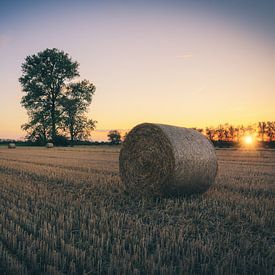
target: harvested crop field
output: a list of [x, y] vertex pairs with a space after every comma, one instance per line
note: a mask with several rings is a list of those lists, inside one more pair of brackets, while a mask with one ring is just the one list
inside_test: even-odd
[[275, 240], [274, 232], [275, 224], [275, 151], [269, 150], [255, 151], [217, 150], [219, 168], [215, 184], [203, 195], [186, 198], [152, 200], [148, 199], [139, 200], [126, 194], [118, 174], [119, 147], [107, 147], [96, 147], [54, 148], [50, 150], [43, 148], [18, 148], [11, 150], [0, 148], [0, 273], [13, 274], [61, 273], [96, 274], [195, 274], [274, 274]]

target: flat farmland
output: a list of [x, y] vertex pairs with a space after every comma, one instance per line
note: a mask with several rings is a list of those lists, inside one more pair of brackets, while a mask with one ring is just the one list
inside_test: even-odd
[[215, 184], [203, 195], [184, 198], [164, 199], [137, 198], [126, 193], [119, 177], [118, 166], [119, 147], [93, 147], [55, 148], [51, 149], [21, 147], [14, 149], [0, 148], [0, 274], [61, 274], [65, 273], [76, 274], [240, 274], [275, 274], [275, 150], [217, 150], [219, 168]]

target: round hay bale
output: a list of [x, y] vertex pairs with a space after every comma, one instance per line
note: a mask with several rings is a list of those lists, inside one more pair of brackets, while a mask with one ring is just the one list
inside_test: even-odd
[[129, 132], [121, 148], [119, 159], [119, 164], [120, 176], [127, 189], [132, 193], [141, 195], [160, 196], [170, 196], [187, 195], [205, 192], [211, 185], [214, 181], [217, 173], [217, 159], [213, 145], [209, 140], [200, 133], [195, 130], [186, 128], [159, 124], [145, 123], [136, 126]]
[[15, 149], [16, 147], [15, 143], [9, 143], [8, 146], [9, 149]]
[[46, 146], [46, 148], [53, 148], [54, 147], [53, 143], [47, 143]]

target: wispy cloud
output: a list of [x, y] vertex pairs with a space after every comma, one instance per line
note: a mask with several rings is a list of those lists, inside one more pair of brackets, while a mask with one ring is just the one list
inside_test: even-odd
[[182, 59], [187, 60], [191, 60], [193, 58], [193, 54], [191, 53], [187, 53], [189, 54], [179, 55], [176, 57]]

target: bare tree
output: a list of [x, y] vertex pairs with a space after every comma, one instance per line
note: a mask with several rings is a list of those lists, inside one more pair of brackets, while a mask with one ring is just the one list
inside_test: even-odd
[[207, 136], [209, 140], [213, 141], [215, 136], [215, 130], [211, 128], [207, 127], [206, 127], [205, 131], [206, 135]]
[[264, 135], [266, 134], [266, 130], [267, 126], [266, 122], [259, 122], [258, 125], [258, 132], [261, 137], [261, 140], [263, 143], [264, 139]]
[[267, 124], [267, 126], [266, 133], [269, 138], [269, 141], [272, 142], [275, 138], [275, 122], [268, 121]]
[[228, 129], [229, 133], [230, 140], [233, 142], [235, 137], [235, 129], [231, 124]]
[[217, 135], [218, 141], [223, 141], [224, 139], [224, 129], [222, 125], [218, 125], [220, 126], [215, 130], [217, 131], [215, 131]]

